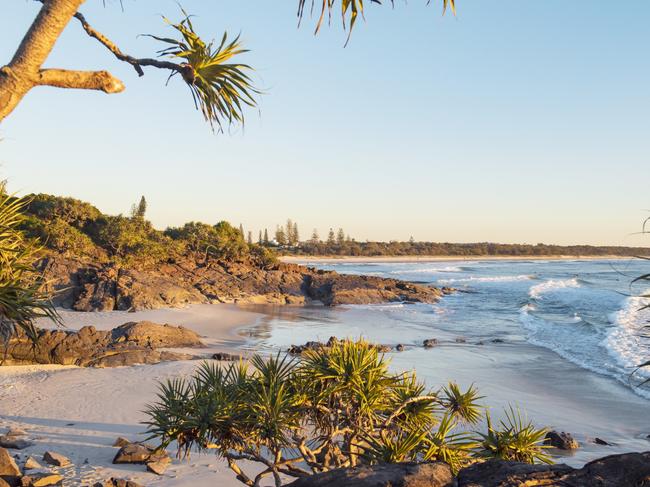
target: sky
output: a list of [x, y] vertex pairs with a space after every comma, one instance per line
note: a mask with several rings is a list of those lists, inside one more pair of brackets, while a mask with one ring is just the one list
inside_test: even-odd
[[[214, 223], [225, 219], [248, 230], [273, 229], [288, 218], [297, 221], [303, 237], [340, 227], [357, 240], [487, 241], [521, 243], [648, 245], [648, 237], [634, 235], [649, 214], [650, 138], [650, 66], [648, 62], [650, 1], [632, 0], [620, 4], [596, 0], [457, 0], [457, 15], [441, 15], [441, 0], [396, 2], [395, 7], [367, 5], [365, 22], [358, 22], [348, 47], [338, 18], [314, 37], [314, 19], [308, 19], [297, 29], [296, 0], [182, 0], [183, 7], [194, 15], [195, 28], [208, 39], [239, 33], [250, 52], [240, 59], [255, 68], [254, 81], [263, 91], [258, 109], [248, 111], [246, 125], [215, 136], [194, 107], [189, 90], [178, 77], [166, 84], [167, 73], [150, 68], [142, 79], [71, 22], [45, 66], [73, 69], [107, 69], [126, 83], [126, 92], [117, 95], [50, 88], [35, 88], [0, 127], [0, 174], [18, 194], [42, 192], [85, 199], [109, 214], [125, 213], [144, 194], [149, 204], [148, 216], [159, 229], [193, 220]], [[87, 0], [82, 9], [90, 23], [135, 57], [150, 57], [161, 45], [139, 34], [171, 35], [160, 17], [181, 18], [174, 0], [123, 0], [123, 10], [117, 0]], [[5, 0], [0, 7], [0, 64], [7, 63], [40, 6], [29, 0]]]

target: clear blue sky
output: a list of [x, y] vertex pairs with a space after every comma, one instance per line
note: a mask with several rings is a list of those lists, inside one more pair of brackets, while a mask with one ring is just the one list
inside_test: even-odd
[[[296, 0], [183, 0], [182, 5], [196, 16], [197, 29], [208, 37], [219, 37], [224, 29], [241, 35], [251, 52], [244, 59], [257, 69], [256, 81], [266, 92], [257, 111], [249, 111], [246, 129], [215, 137], [195, 110], [188, 90], [178, 78], [165, 87], [166, 74], [149, 68], [142, 79], [84, 34], [78, 24], [71, 23], [46, 65], [53, 67], [109, 70], [125, 82], [128, 90], [118, 96], [43, 88], [32, 91], [0, 129], [0, 165], [14, 191], [67, 195], [90, 201], [107, 213], [126, 212], [143, 193], [149, 201], [149, 216], [158, 228], [193, 220], [216, 222], [224, 218], [254, 231], [294, 218], [305, 237], [316, 226], [323, 235], [329, 227], [341, 227], [358, 239], [408, 239], [412, 234], [417, 240], [644, 244], [628, 234], [639, 229], [650, 203], [650, 66], [648, 62], [650, 2], [642, 0], [617, 3], [593, 0], [458, 0], [458, 15], [442, 17], [439, 1], [397, 1], [395, 7], [369, 5], [348, 46], [338, 21], [314, 38], [311, 22], [296, 29]], [[158, 14], [178, 18], [178, 7], [173, 0], [124, 0], [124, 12], [117, 1], [88, 0], [82, 10], [91, 22], [129, 52], [139, 56], [151, 55], [158, 45], [140, 33], [169, 34]], [[7, 62], [39, 7], [34, 1], [5, 0], [0, 8], [0, 64]]]

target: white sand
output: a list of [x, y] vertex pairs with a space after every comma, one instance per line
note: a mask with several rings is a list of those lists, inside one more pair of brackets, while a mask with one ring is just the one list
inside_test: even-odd
[[[119, 435], [132, 440], [143, 440], [145, 427], [140, 423], [147, 418], [142, 412], [155, 397], [158, 382], [168, 378], [191, 374], [199, 361], [184, 361], [159, 364], [105, 369], [95, 369], [56, 365], [0, 367], [0, 432], [9, 427], [18, 427], [26, 431], [35, 441], [35, 445], [19, 452], [23, 459], [34, 454], [38, 460], [46, 450], [54, 450], [69, 457], [75, 466], [64, 470], [66, 477], [74, 479], [68, 485], [84, 485], [113, 476], [139, 481], [145, 485], [184, 486], [220, 485], [225, 487], [241, 485], [227, 467], [213, 455], [194, 455], [190, 462], [175, 460], [163, 477], [148, 473], [142, 465], [112, 465], [111, 461], [118, 449], [111, 446]], [[242, 344], [246, 339], [236, 332], [242, 327], [254, 325], [262, 315], [228, 305], [200, 305], [182, 309], [160, 310], [131, 313], [114, 312], [102, 313], [86, 313], [62, 312], [66, 326], [73, 330], [85, 325], [93, 325], [100, 329], [109, 329], [128, 321], [150, 320], [156, 322], [183, 325], [203, 335], [211, 350], [228, 350], [235, 344]]]

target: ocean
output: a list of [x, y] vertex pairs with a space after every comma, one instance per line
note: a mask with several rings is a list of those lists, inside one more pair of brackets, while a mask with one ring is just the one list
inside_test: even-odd
[[[635, 276], [650, 272], [650, 262], [631, 260], [506, 260], [378, 263], [374, 262], [306, 263], [315, 267], [347, 273], [392, 277], [434, 286], [450, 286], [459, 291], [434, 304], [393, 303], [380, 305], [359, 305], [328, 308], [317, 306], [291, 308], [277, 307], [249, 333], [249, 348], [273, 353], [310, 340], [326, 341], [331, 335], [340, 338], [363, 338], [381, 344], [404, 345], [405, 351], [386, 354], [396, 370], [413, 370], [434, 389], [451, 379], [464, 386], [474, 383], [486, 397], [485, 404], [497, 411], [512, 403], [528, 412], [538, 423], [566, 429], [585, 443], [600, 435], [620, 446], [619, 451], [648, 448], [650, 401], [650, 388], [640, 386], [650, 371], [634, 371], [639, 364], [650, 359], [650, 342], [639, 334], [650, 319], [650, 310], [641, 310], [646, 300], [637, 296], [646, 292], [648, 286], [630, 286]], [[605, 452], [588, 447], [567, 462], [578, 464]], [[439, 344], [430, 350], [422, 347], [423, 339], [436, 338]]]

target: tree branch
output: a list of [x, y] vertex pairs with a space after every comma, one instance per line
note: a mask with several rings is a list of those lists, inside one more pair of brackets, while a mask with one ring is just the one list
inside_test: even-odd
[[91, 26], [79, 11], [74, 16], [81, 24], [87, 34], [98, 41], [112, 53], [119, 60], [131, 64], [139, 75], [143, 77], [144, 73], [141, 66], [150, 66], [162, 69], [166, 69], [174, 71], [183, 72], [184, 66], [172, 62], [148, 58], [136, 58], [125, 53], [113, 42], [104, 35]]
[[122, 92], [125, 88], [123, 83], [118, 79], [113, 76], [107, 71], [80, 71], [56, 69], [43, 69], [38, 72], [37, 78], [35, 80], [35, 85], [74, 89], [85, 89], [102, 91], [108, 94], [112, 94]]

